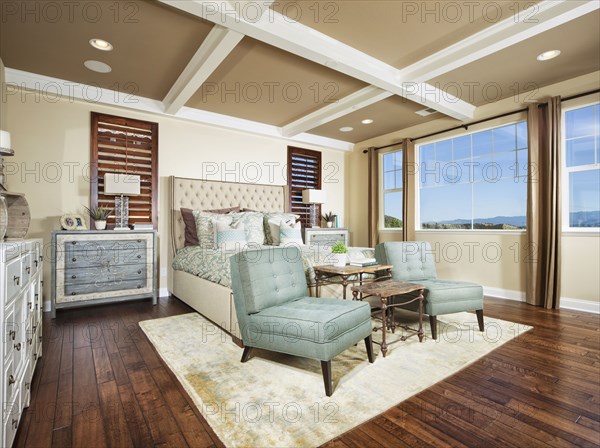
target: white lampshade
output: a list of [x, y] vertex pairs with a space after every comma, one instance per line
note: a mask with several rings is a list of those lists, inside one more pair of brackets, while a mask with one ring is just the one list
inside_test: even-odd
[[139, 175], [122, 174], [112, 173], [107, 173], [104, 177], [104, 193], [110, 195], [139, 195], [141, 190], [141, 179]]
[[14, 151], [12, 150], [11, 141], [11, 137], [10, 133], [6, 131], [0, 130], [0, 152], [1, 152], [5, 154], [14, 154]]
[[326, 193], [322, 190], [310, 189], [306, 189], [308, 190], [303, 190], [302, 195], [302, 199], [303, 203], [308, 204], [322, 204], [326, 202]]

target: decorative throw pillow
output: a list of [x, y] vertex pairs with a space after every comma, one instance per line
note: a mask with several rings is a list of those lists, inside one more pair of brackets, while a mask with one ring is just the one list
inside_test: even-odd
[[268, 224], [272, 241], [272, 245], [276, 246], [280, 245], [280, 228], [282, 223], [286, 223], [288, 226], [293, 227], [296, 222], [295, 218], [285, 220], [277, 218], [268, 220]]
[[215, 237], [216, 231], [212, 221], [219, 219], [224, 221], [230, 225], [233, 219], [231, 214], [223, 214], [203, 212], [194, 209], [193, 215], [195, 219], [197, 233], [199, 244], [202, 248], [210, 249], [215, 248]]
[[234, 223], [243, 223], [246, 233], [247, 242], [258, 245], [265, 245], [265, 237], [263, 221], [263, 213], [257, 212], [242, 212], [240, 213], [234, 213], [227, 216], [232, 216]]
[[240, 222], [228, 224], [222, 220], [216, 220], [216, 228], [217, 232], [216, 241], [217, 247], [223, 250], [235, 250], [242, 249], [247, 243], [244, 224]]
[[204, 212], [221, 214], [236, 213], [241, 211], [240, 206], [235, 206], [233, 207], [220, 209], [208, 210], [204, 210]]
[[185, 228], [184, 236], [185, 238], [184, 247], [190, 246], [199, 245], [199, 242], [196, 227], [196, 221], [193, 214], [193, 210], [188, 208], [182, 208], [180, 209]]
[[278, 243], [274, 243], [274, 236], [279, 234], [279, 229], [275, 228], [271, 228], [269, 221], [273, 221], [274, 224], [278, 226], [282, 220], [288, 222], [295, 222], [299, 217], [299, 215], [288, 213], [265, 213], [263, 219], [266, 244], [269, 245], [278, 245]]
[[300, 245], [304, 244], [302, 239], [301, 226], [301, 222], [293, 223], [289, 223], [282, 220], [280, 224], [279, 231], [280, 231], [279, 235], [280, 245], [295, 244]]

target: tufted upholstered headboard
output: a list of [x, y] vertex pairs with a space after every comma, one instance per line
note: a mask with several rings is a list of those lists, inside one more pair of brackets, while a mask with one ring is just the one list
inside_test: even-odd
[[201, 210], [227, 208], [237, 206], [265, 212], [281, 212], [289, 210], [288, 201], [287, 186], [241, 183], [185, 178], [170, 176], [171, 194], [171, 238], [173, 254], [178, 249], [184, 246], [184, 225], [180, 210], [181, 207]]

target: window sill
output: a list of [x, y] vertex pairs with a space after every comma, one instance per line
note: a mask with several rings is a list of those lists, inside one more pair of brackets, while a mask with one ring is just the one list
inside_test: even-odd
[[404, 229], [400, 228], [385, 228], [383, 229], [379, 229], [378, 232], [383, 233], [402, 233]]
[[563, 230], [562, 232], [562, 236], [569, 237], [600, 237], [600, 230], [576, 230], [571, 229], [567, 230]]

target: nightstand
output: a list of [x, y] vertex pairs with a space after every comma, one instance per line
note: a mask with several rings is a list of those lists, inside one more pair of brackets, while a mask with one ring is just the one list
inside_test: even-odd
[[309, 245], [330, 246], [337, 242], [343, 242], [346, 246], [350, 246], [350, 237], [348, 228], [304, 228], [304, 244]]
[[151, 297], [154, 305], [157, 301], [156, 248], [156, 233], [152, 231], [114, 231], [56, 231], [52, 233], [52, 316], [54, 317], [57, 309], [137, 299]]

